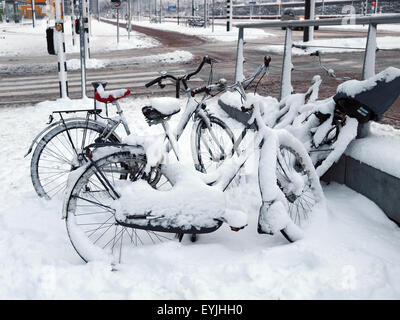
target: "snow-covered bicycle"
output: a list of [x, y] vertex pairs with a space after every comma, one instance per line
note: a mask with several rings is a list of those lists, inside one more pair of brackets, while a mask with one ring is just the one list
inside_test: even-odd
[[[139, 251], [130, 249], [166, 241], [181, 240], [184, 234], [197, 234], [214, 232], [226, 221], [235, 232], [247, 226], [247, 215], [240, 211], [226, 209], [224, 192], [240, 169], [254, 152], [259, 153], [258, 179], [262, 202], [259, 212], [258, 232], [272, 234], [280, 231], [291, 242], [302, 237], [301, 227], [305, 224], [315, 208], [324, 198], [317, 174], [304, 146], [286, 130], [275, 130], [266, 126], [261, 116], [262, 107], [256, 98], [246, 95], [240, 82], [229, 86], [222, 79], [218, 83], [188, 91], [191, 96], [202, 93], [206, 95], [214, 90], [239, 90], [245, 101], [242, 112], [253, 111], [248, 125], [254, 129], [254, 149], [245, 148], [246, 152], [235, 153], [214, 170], [207, 173], [197, 171], [178, 162], [169, 163], [168, 151], [172, 149], [179, 161], [178, 136], [171, 131], [166, 122], [180, 109], [172, 109], [165, 105], [145, 106], [142, 111], [149, 124], [161, 124], [165, 130], [163, 135], [151, 137], [128, 136], [122, 145], [107, 144], [88, 146], [85, 153], [87, 164], [70, 174], [63, 210], [69, 237], [77, 253], [86, 261], [101, 259], [116, 263], [134, 261]], [[289, 202], [305, 194], [310, 200], [306, 204], [309, 210], [289, 212]]]
[[305, 94], [292, 94], [281, 101], [279, 105], [280, 109], [274, 127], [287, 129], [302, 141], [310, 154], [319, 176], [323, 176], [333, 164], [338, 161], [348, 146], [357, 136], [359, 125], [372, 120], [379, 120], [400, 94], [400, 70], [392, 67], [386, 69], [380, 73], [368, 79], [362, 81], [336, 76], [333, 70], [326, 67], [321, 63], [321, 54], [317, 51], [314, 55], [318, 56], [320, 67], [325, 71], [327, 75], [337, 80], [345, 81], [338, 86], [336, 94], [328, 99], [318, 100], [318, 91], [323, 79], [319, 76], [315, 76], [312, 85]]
[[[106, 104], [106, 114], [103, 113], [101, 108], [96, 108], [96, 101], [94, 109], [64, 110], [54, 111], [50, 116], [49, 125], [35, 137], [25, 157], [35, 148], [32, 156], [30, 169], [32, 182], [36, 192], [41, 197], [49, 199], [64, 191], [69, 173], [84, 164], [84, 158], [82, 152], [85, 146], [95, 143], [117, 143], [123, 140], [115, 131], [122, 125], [127, 136], [131, 133], [128, 123], [120, 106], [118, 100], [130, 95], [130, 91], [125, 89], [105, 91], [106, 83], [94, 82], [95, 92], [95, 100]], [[198, 170], [205, 170], [205, 164], [196, 146], [200, 140], [207, 141], [208, 148], [223, 148], [222, 141], [234, 141], [233, 134], [224, 122], [207, 111], [205, 101], [198, 103], [189, 96], [186, 110], [177, 129], [177, 136], [181, 134], [194, 114], [194, 121], [192, 137], [192, 146], [193, 154]], [[177, 96], [179, 96], [181, 82], [188, 90], [188, 81], [195, 75], [200, 72], [205, 64], [212, 64], [212, 59], [205, 56], [196, 70], [179, 77], [164, 73], [156, 79], [149, 82], [147, 87], [157, 83], [162, 87], [163, 79], [172, 79], [176, 88]], [[110, 103], [116, 107], [116, 117], [109, 118], [107, 103]], [[86, 113], [85, 117], [66, 117], [72, 113]], [[172, 108], [177, 107], [178, 101], [171, 98]], [[155, 98], [151, 100], [155, 104], [161, 100]], [[59, 116], [60, 120], [54, 121], [55, 114]]]

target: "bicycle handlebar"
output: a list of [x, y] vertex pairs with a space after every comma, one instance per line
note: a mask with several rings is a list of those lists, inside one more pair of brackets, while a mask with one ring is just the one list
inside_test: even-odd
[[178, 99], [179, 95], [180, 85], [181, 80], [184, 86], [185, 90], [188, 89], [187, 82], [192, 77], [200, 72], [206, 63], [211, 65], [214, 60], [208, 56], [204, 56], [200, 64], [196, 70], [195, 71], [178, 78], [168, 74], [164, 75], [152, 80], [144, 85], [147, 88], [157, 83], [162, 87], [162, 80], [168, 78], [169, 78], [175, 81], [176, 91], [176, 95]]
[[220, 83], [214, 84], [207, 86], [205, 86], [191, 90], [191, 95], [193, 98], [196, 94], [204, 92], [210, 93], [209, 92], [215, 89], [224, 90], [222, 91], [238, 90], [242, 97], [245, 93], [244, 92], [243, 86], [244, 82], [245, 84], [249, 83], [255, 79], [260, 73], [264, 71], [266, 72], [268, 69], [271, 61], [271, 57], [269, 56], [264, 56], [264, 59], [262, 64], [260, 64], [256, 71], [255, 70], [254, 74], [247, 78], [242, 81], [238, 81], [232, 85], [228, 85]]
[[149, 82], [145, 84], [146, 89], [147, 88], [155, 84], [156, 83], [160, 82], [162, 79], [162, 77], [157, 77], [159, 78], [154, 79]]
[[329, 76], [335, 79], [335, 80], [342, 81], [349, 80], [352, 78], [346, 77], [337, 77], [333, 69], [329, 69], [325, 66], [322, 63], [320, 50], [319, 52], [318, 50], [314, 52], [309, 55], [318, 57], [318, 61], [321, 69], [325, 71], [327, 74], [327, 76]]

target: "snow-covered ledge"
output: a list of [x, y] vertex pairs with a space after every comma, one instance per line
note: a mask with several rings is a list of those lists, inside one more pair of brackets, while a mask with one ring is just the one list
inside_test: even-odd
[[367, 197], [373, 201], [392, 219], [400, 224], [400, 130], [397, 130], [390, 126], [376, 123], [371, 123], [369, 136], [354, 141], [350, 144], [342, 158], [327, 172], [323, 178], [326, 181], [335, 181], [346, 185]]

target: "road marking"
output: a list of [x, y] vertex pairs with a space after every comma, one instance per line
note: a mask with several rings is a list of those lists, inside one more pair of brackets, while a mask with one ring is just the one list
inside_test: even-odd
[[[40, 76], [35, 75], [31, 77], [17, 77], [0, 79], [0, 96], [2, 105], [6, 104], [21, 103], [21, 101], [31, 102], [39, 99], [44, 100], [50, 100], [59, 98], [59, 86], [57, 77], [48, 75]], [[89, 97], [93, 95], [93, 89], [91, 85], [91, 81], [106, 81], [108, 84], [106, 88], [110, 90], [122, 88], [130, 88], [133, 93], [148, 94], [161, 90], [156, 84], [150, 88], [145, 88], [145, 84], [151, 80], [159, 76], [159, 73], [153, 71], [145, 72], [136, 72], [128, 71], [100, 72], [93, 72], [88, 74], [86, 79], [87, 93]], [[69, 73], [68, 86], [69, 95], [77, 96], [81, 93], [80, 77], [80, 73]], [[181, 75], [186, 72], [181, 69], [170, 69], [169, 74]], [[190, 80], [193, 87], [198, 86], [198, 82], [205, 82], [200, 78], [197, 77]], [[175, 90], [173, 86], [169, 86], [163, 91], [169, 94]]]

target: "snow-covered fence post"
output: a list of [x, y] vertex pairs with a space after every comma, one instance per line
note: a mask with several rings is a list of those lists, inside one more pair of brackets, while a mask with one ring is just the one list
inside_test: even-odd
[[375, 68], [376, 50], [377, 46], [376, 37], [377, 25], [372, 23], [369, 26], [366, 46], [365, 53], [364, 57], [363, 70], [362, 76], [364, 80], [375, 75]]
[[232, 27], [232, 21], [233, 7], [231, 5], [231, 0], [227, 0], [226, 7], [226, 12], [227, 16], [226, 27], [227, 27], [226, 29], [228, 32], [231, 31]]
[[284, 48], [283, 61], [281, 77], [280, 100], [281, 100], [288, 95], [290, 95], [292, 91], [291, 79], [292, 59], [291, 54], [292, 56], [292, 32], [291, 27], [286, 27], [285, 44]]
[[235, 82], [244, 80], [243, 66], [244, 62], [244, 55], [243, 51], [244, 43], [244, 29], [241, 27], [239, 27], [238, 37], [237, 50], [236, 60], [235, 73]]
[[63, 18], [61, 4], [61, 0], [55, 0], [56, 10], [56, 29], [55, 27], [56, 33], [57, 45], [58, 67], [59, 82], [60, 92], [60, 97], [64, 99], [64, 98], [68, 98], [68, 90], [67, 73], [67, 69], [65, 57], [64, 27]]

